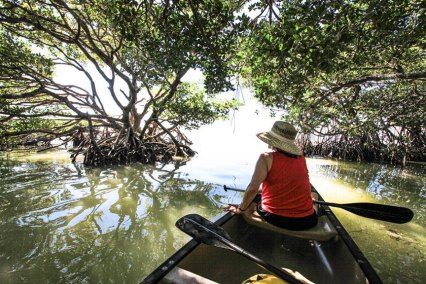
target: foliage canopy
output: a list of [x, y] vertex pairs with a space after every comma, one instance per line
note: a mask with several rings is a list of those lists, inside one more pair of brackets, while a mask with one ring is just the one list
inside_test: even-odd
[[[232, 88], [231, 79], [233, 68], [230, 58], [235, 49], [239, 29], [234, 14], [236, 7], [233, 1], [110, 1], [100, 0], [78, 1], [5, 1], [0, 5], [0, 57], [5, 64], [0, 65], [2, 138], [24, 136], [24, 140], [28, 139], [28, 133], [16, 125], [16, 121], [33, 120], [37, 117], [44, 117], [51, 125], [32, 124], [31, 134], [46, 142], [61, 137], [65, 142], [73, 141], [76, 147], [75, 155], [82, 153], [86, 156], [85, 163], [93, 165], [133, 161], [152, 162], [161, 157], [167, 160], [174, 154], [186, 156], [194, 154], [187, 146], [191, 142], [181, 134], [180, 127], [195, 128], [224, 116], [238, 105], [235, 101], [216, 102], [213, 95], [208, 95]], [[59, 66], [66, 66], [80, 73], [87, 87], [56, 82], [53, 73]], [[181, 85], [183, 76], [191, 69], [202, 70], [205, 77], [205, 87], [192, 95], [193, 88]], [[183, 114], [183, 109], [178, 104], [184, 100], [195, 102], [180, 119], [175, 119]], [[118, 117], [107, 112], [111, 104], [120, 110]]]
[[[317, 136], [304, 135], [305, 150], [310, 153], [343, 157], [377, 160], [382, 158], [401, 161], [405, 157], [413, 159], [424, 159], [426, 138], [424, 115], [426, 111], [425, 83], [426, 75], [425, 29], [426, 23], [424, 2], [399, 0], [393, 1], [308, 1], [296, 0], [292, 1], [268, 1], [269, 5], [264, 4], [265, 13], [257, 18], [245, 47], [245, 74], [256, 91], [256, 95], [265, 105], [286, 110], [288, 118], [300, 126], [306, 134], [313, 134]], [[251, 8], [259, 10], [259, 3]]]
[[[424, 115], [426, 111], [425, 85], [426, 71], [425, 8], [421, 0], [325, 1], [283, 0], [232, 1], [226, 0], [197, 1], [122, 1], [88, 0], [84, 1], [38, 0], [15, 1], [3, 0], [0, 7], [0, 136], [8, 141], [47, 142], [57, 138], [75, 142], [74, 156], [82, 152], [86, 157], [86, 165], [137, 161], [152, 162], [161, 157], [168, 159], [173, 155], [191, 156], [194, 152], [187, 146], [191, 143], [182, 132], [182, 126], [192, 130], [227, 115], [230, 110], [238, 107], [236, 100], [217, 100], [214, 94], [233, 89], [233, 75], [241, 75], [255, 91], [256, 97], [268, 107], [285, 111], [285, 118], [300, 126], [304, 134], [301, 140], [307, 153], [368, 160], [383, 159], [393, 161], [408, 159], [424, 160], [426, 139]], [[62, 65], [79, 72], [84, 78], [85, 87], [55, 81], [54, 71]], [[204, 77], [204, 88], [181, 82], [188, 70], [202, 70]], [[107, 110], [112, 105], [119, 109], [119, 116], [113, 116]]]

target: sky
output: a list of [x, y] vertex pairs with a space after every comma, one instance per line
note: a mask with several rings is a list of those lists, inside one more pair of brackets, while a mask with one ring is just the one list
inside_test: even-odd
[[231, 114], [228, 120], [220, 120], [210, 125], [203, 126], [199, 129], [191, 132], [186, 135], [193, 141], [192, 149], [198, 152], [194, 159], [189, 163], [185, 170], [192, 178], [201, 180], [208, 182], [243, 188], [247, 185], [253, 171], [255, 163], [261, 153], [269, 150], [267, 145], [256, 137], [256, 133], [269, 131], [276, 119], [269, 116], [269, 112], [261, 107], [261, 105], [254, 100], [251, 92], [247, 91], [244, 94], [245, 105]]
[[[231, 112], [226, 120], [219, 120], [210, 125], [206, 125], [197, 130], [184, 132], [193, 143], [190, 148], [198, 152], [196, 156], [186, 169], [194, 178], [211, 182], [225, 183], [229, 185], [238, 185], [229, 183], [230, 179], [244, 184], [252, 171], [260, 153], [268, 150], [268, 146], [256, 137], [257, 133], [270, 130], [275, 119], [270, 117], [269, 111], [254, 99], [253, 91], [247, 89], [240, 90], [228, 93], [228, 97], [233, 96], [244, 104], [238, 110]], [[61, 66], [55, 72], [55, 81], [64, 84], [79, 86], [89, 90], [89, 81], [71, 67]], [[181, 81], [190, 82], [202, 82], [202, 72], [195, 70], [190, 70]], [[100, 89], [107, 91], [107, 84], [93, 68], [91, 73]], [[115, 104], [111, 99], [105, 99], [104, 104], [108, 111], [114, 115], [120, 115], [119, 109], [114, 108]], [[211, 175], [207, 178], [206, 173], [210, 171]], [[126, 87], [118, 85], [117, 89]], [[87, 66], [89, 70], [94, 67]]]
[[[90, 82], [83, 73], [68, 65], [57, 65], [53, 76], [56, 83], [69, 86], [77, 86], [84, 89], [84, 90], [91, 91], [91, 87]], [[108, 84], [95, 68], [94, 65], [88, 62], [85, 67], [92, 77], [96, 84], [97, 89], [106, 110], [109, 114], [116, 115], [121, 115], [121, 111], [117, 106], [114, 100], [110, 97], [110, 93], [108, 89]], [[198, 83], [203, 84], [203, 76], [201, 70], [190, 69], [181, 80], [183, 82]], [[115, 92], [120, 99], [121, 90], [127, 93], [127, 85], [118, 77], [116, 77]], [[108, 77], [111, 72], [106, 67], [104, 70]]]
[[[234, 92], [230, 92], [228, 97], [233, 96], [244, 104], [238, 111], [230, 113], [228, 120], [224, 121], [219, 121], [210, 126], [204, 127], [197, 131], [198, 134], [194, 141], [198, 146], [202, 147], [215, 137], [219, 138], [218, 133], [221, 133], [227, 137], [237, 145], [244, 139], [244, 144], [253, 145], [249, 138], [258, 132], [269, 130], [272, 124], [275, 119], [270, 118], [269, 111], [264, 108], [254, 99], [252, 91], [248, 89], [244, 89]], [[90, 84], [86, 77], [71, 67], [67, 66], [59, 66], [55, 71], [54, 80], [59, 83], [66, 85], [75, 85], [90, 91]], [[87, 67], [96, 82], [99, 89], [108, 92], [107, 85], [104, 79], [95, 71], [94, 67], [89, 64]], [[190, 69], [181, 81], [188, 82], [198, 82], [202, 83], [202, 75], [201, 71]], [[122, 114], [109, 96], [105, 96], [104, 105], [109, 113], [116, 115]], [[126, 88], [125, 84], [117, 83], [117, 90]], [[206, 134], [209, 138], [203, 139]]]

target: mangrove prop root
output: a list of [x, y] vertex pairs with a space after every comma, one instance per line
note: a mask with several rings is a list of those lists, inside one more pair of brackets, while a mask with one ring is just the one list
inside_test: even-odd
[[97, 143], [92, 143], [90, 137], [88, 137], [79, 143], [79, 146], [72, 149], [71, 159], [74, 163], [78, 155], [82, 155], [84, 158], [83, 162], [85, 166], [91, 166], [96, 167], [108, 165], [126, 164], [138, 162], [145, 164], [152, 164], [156, 162], [162, 162], [167, 163], [171, 161], [176, 154], [179, 145], [181, 155], [185, 157], [191, 157], [195, 155], [195, 152], [189, 146], [181, 144], [177, 145], [173, 142], [157, 140], [146, 141], [142, 141], [135, 136], [129, 138], [127, 137], [120, 137], [98, 140]]

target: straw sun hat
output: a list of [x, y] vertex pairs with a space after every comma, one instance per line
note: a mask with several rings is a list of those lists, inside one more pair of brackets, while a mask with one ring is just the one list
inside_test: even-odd
[[276, 121], [273, 125], [271, 130], [267, 132], [258, 133], [256, 136], [261, 140], [269, 145], [282, 150], [285, 152], [296, 155], [302, 155], [303, 153], [301, 149], [295, 144], [295, 138], [297, 134], [297, 130], [290, 124], [286, 122], [282, 121]]

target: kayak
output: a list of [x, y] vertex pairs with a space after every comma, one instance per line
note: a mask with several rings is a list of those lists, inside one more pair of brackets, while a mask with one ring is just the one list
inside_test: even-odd
[[[211, 221], [225, 232], [236, 246], [243, 248], [244, 252], [263, 260], [274, 266], [290, 271], [292, 275], [300, 275], [303, 283], [382, 283], [381, 279], [331, 210], [328, 206], [322, 205], [319, 211], [319, 222], [315, 228], [304, 231], [290, 231], [265, 223], [254, 215], [238, 215], [228, 212], [217, 216]], [[273, 276], [270, 270], [264, 268], [254, 261], [231, 249], [226, 249], [203, 243], [192, 239], [144, 279], [141, 283], [252, 283], [252, 279], [262, 276]], [[323, 201], [322, 197], [318, 194], [318, 200]], [[279, 283], [277, 282], [268, 282], [263, 283]], [[314, 192], [319, 193], [313, 188]]]

